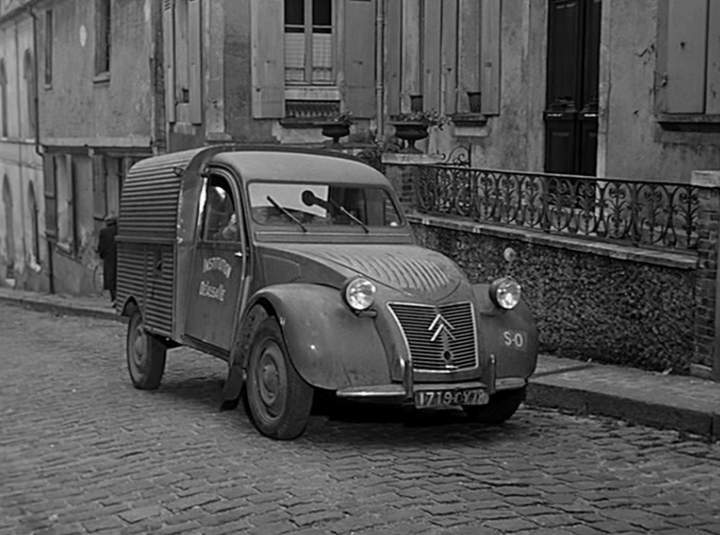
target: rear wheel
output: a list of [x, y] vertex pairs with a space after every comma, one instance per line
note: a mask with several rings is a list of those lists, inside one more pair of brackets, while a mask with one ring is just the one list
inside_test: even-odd
[[500, 391], [492, 395], [487, 405], [475, 406], [464, 406], [463, 408], [469, 418], [477, 422], [486, 424], [495, 425], [501, 424], [513, 416], [525, 398], [526, 388], [525, 387], [515, 390]]
[[281, 439], [292, 439], [302, 434], [308, 423], [313, 400], [314, 389], [300, 377], [290, 360], [281, 330], [275, 318], [267, 318], [259, 326], [253, 337], [251, 345], [246, 388], [247, 403], [251, 419], [260, 432], [272, 438]]
[[165, 366], [167, 348], [161, 341], [146, 331], [144, 321], [140, 310], [136, 309], [133, 313], [128, 324], [126, 344], [126, 354], [128, 370], [133, 384], [137, 389], [156, 389], [160, 384]]

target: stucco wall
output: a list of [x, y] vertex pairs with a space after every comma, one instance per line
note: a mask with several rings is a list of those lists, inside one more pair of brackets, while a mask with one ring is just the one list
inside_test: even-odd
[[666, 131], [656, 122], [654, 82], [659, 68], [657, 64], [657, 38], [658, 0], [614, 0], [602, 4], [603, 44], [601, 51], [601, 86], [605, 88], [607, 102], [600, 119], [607, 120], [606, 151], [599, 154], [604, 163], [600, 175], [674, 181], [689, 181], [692, 169], [720, 169], [720, 134], [677, 132]]
[[[11, 210], [13, 238], [9, 241], [5, 209], [6, 199], [0, 199], [0, 284], [9, 284], [5, 277], [8, 260], [7, 245], [11, 243], [13, 260], [13, 284], [17, 287], [43, 291], [48, 288], [47, 265], [47, 248], [44, 242], [44, 187], [41, 158], [35, 151], [33, 126], [29, 121], [27, 91], [27, 83], [25, 79], [24, 58], [25, 51], [33, 49], [32, 19], [25, 13], [4, 21], [0, 26], [0, 56], [4, 60], [7, 79], [7, 110], [8, 136], [0, 139], [0, 198], [3, 195], [3, 183], [6, 176], [10, 189], [10, 198], [7, 202]], [[37, 211], [38, 234], [34, 237], [30, 197], [31, 185], [34, 192]], [[39, 239], [39, 257], [35, 255], [34, 240]]]
[[[593, 254], [590, 247], [568, 248], [559, 243], [552, 245], [552, 238], [544, 244], [531, 240], [531, 234], [524, 238], [512, 237], [501, 229], [491, 232], [473, 232], [416, 223], [413, 227], [419, 243], [441, 252], [454, 259], [464, 269], [472, 282], [487, 282], [501, 275], [512, 275], [522, 284], [524, 294], [538, 324], [541, 349], [560, 356], [633, 366], [661, 371], [671, 368], [674, 372], [687, 373], [693, 356], [694, 270], [644, 261], [618, 259], [604, 254]], [[502, 252], [510, 246], [517, 252], [516, 260], [507, 263]]]
[[[136, 144], [145, 145], [151, 134], [152, 101], [153, 95], [150, 72], [150, 0], [130, 0], [112, 3], [112, 40], [109, 82], [95, 82], [95, 59], [94, 3], [83, 0], [67, 0], [53, 3], [55, 30], [53, 45], [53, 77], [51, 87], [45, 88], [41, 79], [41, 120], [43, 141], [50, 144], [75, 137], [78, 144], [83, 145], [87, 139], [96, 138], [93, 144], [121, 144], [118, 139], [128, 140], [134, 137], [142, 138]], [[39, 43], [44, 43], [43, 25], [39, 24]]]

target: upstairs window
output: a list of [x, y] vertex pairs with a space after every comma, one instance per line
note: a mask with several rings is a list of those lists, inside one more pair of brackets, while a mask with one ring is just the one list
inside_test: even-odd
[[44, 49], [44, 80], [45, 86], [51, 86], [52, 82], [53, 43], [53, 11], [49, 8], [45, 13]]
[[0, 123], [1, 121], [0, 130], [0, 134], [3, 138], [8, 136], [8, 125], [7, 92], [7, 79], [4, 59], [0, 59]]
[[25, 88], [27, 107], [27, 137], [30, 137], [30, 133], [33, 132], [36, 119], [36, 104], [34, 86], [35, 88], [35, 62], [31, 51], [27, 49], [24, 54], [24, 74]]
[[284, 34], [285, 40], [285, 79], [288, 84], [330, 84], [334, 82], [333, 71], [333, 29], [332, 4], [331, 0], [284, 0], [285, 22]]
[[106, 79], [109, 74], [110, 68], [111, 32], [111, 0], [96, 0], [95, 5], [96, 9], [95, 18], [95, 75], [100, 76]]

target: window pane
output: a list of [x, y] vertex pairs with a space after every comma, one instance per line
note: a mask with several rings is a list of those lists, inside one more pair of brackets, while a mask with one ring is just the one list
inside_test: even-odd
[[295, 183], [272, 183], [254, 182], [249, 185], [249, 198], [253, 220], [262, 225], [278, 225], [292, 227], [297, 227], [297, 223], [270, 201], [269, 197], [304, 225], [328, 227], [338, 226], [345, 227], [358, 225], [358, 221], [369, 226], [392, 227], [401, 225], [401, 219], [390, 197], [384, 189], [372, 186], [365, 187], [341, 184]]
[[303, 81], [304, 77], [305, 47], [305, 35], [301, 33], [285, 33], [285, 77], [286, 81]]
[[303, 0], [285, 0], [285, 25], [297, 25], [301, 26], [304, 25], [304, 4]]
[[331, 0], [313, 0], [312, 13], [313, 11], [313, 20], [312, 22], [314, 27], [319, 26], [332, 26], [331, 9]]
[[313, 82], [328, 82], [332, 81], [332, 38], [331, 34], [319, 34], [313, 33]]

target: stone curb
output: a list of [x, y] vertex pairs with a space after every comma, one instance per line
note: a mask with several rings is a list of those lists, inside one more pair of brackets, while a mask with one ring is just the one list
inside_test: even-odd
[[527, 394], [526, 405], [531, 406], [554, 408], [580, 415], [595, 415], [612, 417], [635, 424], [699, 435], [712, 440], [720, 440], [720, 415], [688, 409], [654, 403], [587, 390], [544, 383], [540, 377], [536, 380], [531, 379]]
[[95, 308], [83, 307], [79, 307], [75, 305], [36, 299], [21, 297], [8, 297], [0, 295], [0, 301], [8, 304], [30, 308], [35, 310], [51, 312], [57, 314], [91, 317], [119, 321], [124, 320], [113, 309], [103, 310]]

